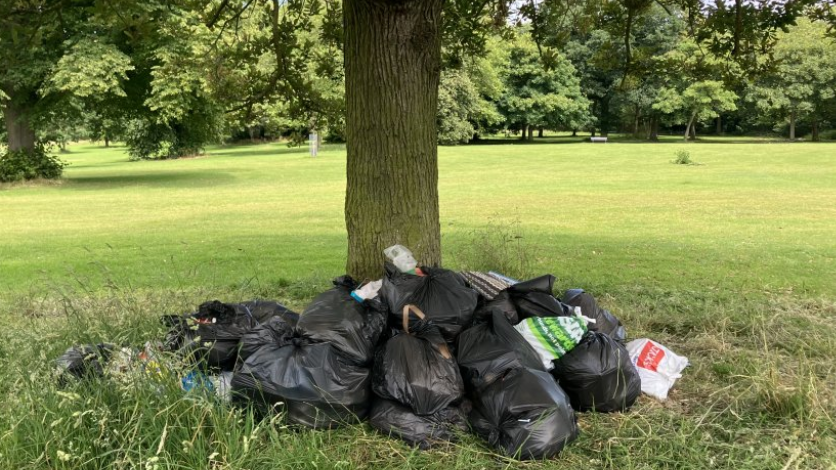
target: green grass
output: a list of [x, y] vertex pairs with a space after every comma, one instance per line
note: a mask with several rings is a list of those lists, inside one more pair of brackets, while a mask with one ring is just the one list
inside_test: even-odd
[[[582, 437], [553, 462], [525, 465], [531, 468], [834, 468], [836, 397], [836, 262], [836, 144], [789, 144], [749, 139], [707, 139], [702, 143], [686, 143], [671, 137], [656, 145], [617, 139], [607, 144], [588, 144], [565, 136], [530, 144], [500, 139], [480, 145], [440, 148], [440, 201], [445, 265], [452, 268], [495, 268], [519, 277], [553, 272], [561, 289], [579, 286], [591, 291], [626, 324], [631, 337], [651, 336], [690, 358], [692, 364], [666, 404], [645, 397], [628, 413], [609, 415], [579, 414]], [[132, 345], [159, 336], [158, 314], [185, 311], [208, 297], [237, 300], [252, 296], [275, 298], [299, 309], [341, 271], [346, 259], [344, 219], [345, 152], [342, 146], [327, 146], [314, 160], [303, 150], [278, 145], [213, 147], [207, 157], [161, 162], [128, 162], [123, 149], [78, 144], [62, 157], [71, 163], [62, 182], [0, 186], [0, 359], [0, 468], [450, 468], [491, 468], [517, 465], [496, 455], [474, 438], [429, 452], [418, 452], [362, 427], [330, 432], [298, 432], [210, 401], [181, 398], [174, 376], [152, 385], [142, 376], [127, 382], [58, 389], [50, 376], [51, 360], [72, 343], [108, 340]], [[672, 165], [679, 149], [687, 149], [698, 165]]]

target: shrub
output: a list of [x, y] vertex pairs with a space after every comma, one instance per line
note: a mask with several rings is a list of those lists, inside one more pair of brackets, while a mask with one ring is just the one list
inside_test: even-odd
[[678, 150], [676, 153], [676, 157], [673, 163], [678, 164], [682, 164], [687, 165], [695, 163], [691, 159], [690, 151], [685, 150]]
[[15, 182], [40, 178], [49, 179], [55, 179], [60, 177], [64, 169], [68, 164], [57, 157], [49, 154], [49, 149], [42, 144], [38, 144], [32, 151], [25, 150], [7, 151], [0, 155], [0, 182]]

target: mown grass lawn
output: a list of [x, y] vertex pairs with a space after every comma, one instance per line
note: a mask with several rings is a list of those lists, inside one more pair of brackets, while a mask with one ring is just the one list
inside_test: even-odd
[[[544, 143], [522, 144], [512, 141], [440, 149], [440, 200], [445, 266], [452, 268], [491, 268], [521, 277], [549, 272], [558, 276], [558, 288], [584, 287], [623, 320], [631, 337], [651, 336], [690, 358], [693, 363], [666, 404], [645, 397], [628, 413], [612, 415], [579, 414], [583, 436], [552, 463], [528, 464], [531, 468], [834, 468], [836, 398], [836, 200], [836, 144], [791, 144], [719, 139], [697, 144], [680, 142], [588, 144], [560, 137]], [[487, 468], [517, 465], [494, 455], [474, 437], [432, 452], [417, 452], [362, 427], [330, 432], [296, 432], [220, 405], [132, 385], [60, 390], [49, 377], [51, 360], [73, 342], [108, 341], [138, 343], [159, 336], [158, 314], [179, 312], [208, 298], [238, 300], [253, 296], [275, 298], [299, 308], [343, 269], [346, 254], [344, 220], [345, 150], [331, 145], [312, 159], [305, 150], [273, 145], [213, 147], [205, 157], [162, 162], [128, 162], [123, 148], [79, 145], [63, 156], [71, 164], [62, 183], [0, 187], [0, 194], [0, 386], [0, 468], [372, 468]], [[672, 165], [678, 149], [687, 149], [698, 165]]]

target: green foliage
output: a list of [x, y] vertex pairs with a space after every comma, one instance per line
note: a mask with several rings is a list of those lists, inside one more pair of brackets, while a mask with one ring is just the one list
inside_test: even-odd
[[124, 133], [125, 141], [129, 148], [128, 152], [132, 160], [151, 159], [170, 159], [200, 154], [206, 144], [219, 142], [223, 132], [223, 113], [210, 103], [203, 103], [201, 108], [189, 112], [177, 118], [177, 120], [165, 123], [146, 118], [138, 118], [129, 122]]
[[680, 123], [687, 123], [686, 132], [686, 139], [695, 123], [715, 118], [722, 112], [736, 110], [737, 95], [732, 91], [726, 89], [723, 83], [715, 80], [707, 80], [691, 84], [681, 91], [674, 88], [663, 88], [657, 96], [652, 108], [667, 116], [671, 122]]
[[502, 74], [505, 84], [505, 90], [498, 103], [498, 107], [510, 129], [523, 130], [530, 128], [561, 129], [576, 129], [581, 128], [591, 121], [589, 110], [590, 103], [581, 91], [579, 79], [572, 64], [561, 56], [550, 56], [548, 63], [543, 62], [536, 46], [528, 35], [520, 35], [512, 45]]
[[825, 121], [828, 117], [836, 118], [836, 89], [833, 85], [836, 81], [836, 40], [828, 37], [825, 25], [802, 18], [797, 24], [781, 35], [774, 54], [777, 65], [774, 69], [758, 78], [747, 91], [747, 100], [754, 103], [765, 114], [764, 118], [776, 123], [811, 121]]
[[68, 164], [57, 157], [49, 154], [49, 149], [42, 145], [37, 145], [33, 151], [20, 150], [16, 151], [6, 151], [0, 155], [0, 182], [16, 182], [35, 179], [53, 179], [60, 178], [64, 169]]
[[438, 124], [438, 140], [440, 144], [448, 144], [467, 143], [474, 137], [475, 129], [471, 121], [477, 111], [479, 96], [475, 87], [466, 74], [459, 71], [444, 71], [441, 76], [439, 91], [437, 120]]
[[676, 158], [671, 163], [687, 165], [694, 163], [693, 162], [689, 151], [681, 149], [676, 152]]
[[107, 94], [124, 97], [126, 94], [122, 87], [122, 83], [128, 79], [127, 73], [134, 69], [130, 57], [121, 51], [115, 45], [105, 43], [102, 39], [90, 38], [83, 38], [71, 46], [68, 50], [57, 62], [52, 74], [49, 78], [49, 86], [47, 93], [51, 91], [67, 92], [81, 98], [87, 98], [92, 97], [100, 99]]

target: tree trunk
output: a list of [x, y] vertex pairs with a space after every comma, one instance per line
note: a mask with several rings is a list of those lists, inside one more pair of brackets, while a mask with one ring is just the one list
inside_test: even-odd
[[735, 22], [733, 36], [733, 46], [732, 55], [737, 58], [740, 54], [740, 43], [742, 32], [743, 27], [742, 10], [742, 0], [735, 0]]
[[105, 147], [108, 148], [110, 143], [110, 140], [108, 136], [106, 134], [104, 137]]
[[723, 135], [723, 132], [722, 119], [720, 115], [716, 118], [716, 134], [719, 135]]
[[690, 128], [690, 133], [689, 140], [696, 140], [696, 122], [693, 122]]
[[791, 112], [790, 116], [790, 120], [789, 139], [792, 141], [796, 140], [795, 139], [795, 112]]
[[573, 129], [572, 132], [572, 137], [577, 137], [577, 129]]
[[819, 134], [818, 123], [817, 119], [813, 119], [811, 123], [812, 129], [812, 141], [817, 142], [821, 141], [820, 140]]
[[640, 108], [636, 105], [634, 111], [634, 118], [633, 135], [638, 137], [639, 133], [640, 113]]
[[655, 142], [659, 140], [658, 135], [659, 122], [657, 117], [652, 117], [650, 124], [650, 131], [649, 135], [648, 140]]
[[344, 4], [347, 158], [347, 178], [345, 212], [348, 241], [347, 273], [359, 279], [376, 279], [382, 276], [383, 249], [397, 243], [409, 247], [422, 265], [437, 266], [441, 261], [439, 212], [436, 115], [440, 69], [440, 36], [442, 0], [406, 0], [399, 2], [380, 0], [346, 0]]
[[3, 102], [5, 107], [3, 111], [6, 124], [8, 143], [8, 147], [10, 151], [22, 150], [33, 151], [35, 147], [36, 139], [34, 131], [29, 121], [28, 109], [12, 100], [7, 100]]
[[601, 100], [600, 113], [600, 135], [607, 138], [610, 121], [609, 116], [609, 98], [605, 98]]
[[696, 113], [694, 113], [690, 119], [689, 119], [684, 136], [684, 140], [688, 140], [691, 135], [693, 135], [692, 132], [692, 126], [694, 125], [694, 121], [696, 117]]
[[593, 127], [591, 129], [591, 137], [595, 137], [596, 135], [596, 129], [597, 128]]
[[533, 133], [534, 129], [533, 126], [529, 126], [527, 130], [528, 138], [529, 141], [533, 140]]
[[527, 135], [528, 125], [524, 125], [523, 127], [522, 125], [520, 139], [521, 140], [523, 141], [526, 140]]
[[544, 136], [544, 130], [543, 128], [539, 128], [538, 131], [538, 138], [543, 138]]

